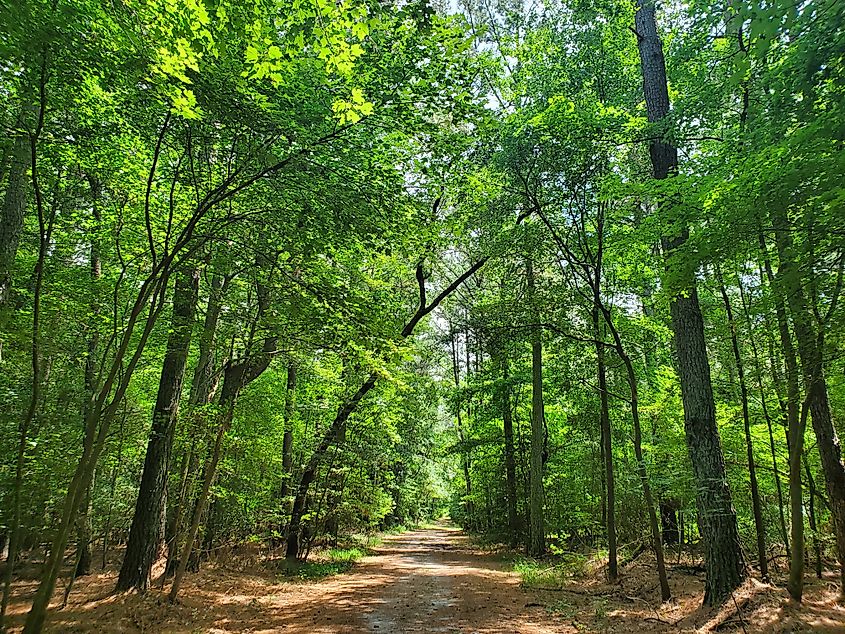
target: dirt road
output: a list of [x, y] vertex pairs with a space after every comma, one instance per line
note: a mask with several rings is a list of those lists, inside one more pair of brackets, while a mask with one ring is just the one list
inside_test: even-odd
[[[93, 575], [78, 584], [66, 609], [50, 611], [46, 631], [112, 634], [151, 632], [158, 634], [276, 634], [356, 634], [360, 633], [399, 634], [422, 632], [532, 634], [567, 631], [543, 626], [541, 621], [548, 618], [547, 612], [520, 589], [517, 575], [507, 572], [495, 556], [473, 550], [459, 530], [445, 526], [385, 537], [381, 545], [349, 572], [315, 582], [281, 582], [256, 568], [239, 570], [228, 567], [207, 567], [202, 574], [190, 578], [177, 606], [168, 604], [157, 589], [142, 595], [113, 595], [114, 571]], [[14, 632], [20, 626], [35, 582], [20, 586], [11, 611]]]
[[[76, 585], [66, 609], [51, 609], [45, 631], [53, 633], [154, 634], [402, 634], [425, 633], [482, 634], [678, 633], [712, 631], [845, 633], [845, 610], [835, 602], [835, 585], [816, 584], [800, 612], [785, 599], [783, 590], [751, 580], [745, 589], [737, 592], [745, 616], [737, 619], [730, 604], [720, 610], [701, 608], [702, 579], [680, 572], [669, 574], [675, 598], [661, 606], [651, 565], [640, 560], [614, 585], [608, 585], [599, 577], [581, 579], [555, 591], [522, 590], [517, 575], [509, 571], [497, 556], [473, 549], [460, 530], [444, 526], [385, 537], [381, 546], [346, 573], [309, 583], [282, 581], [261, 552], [253, 559], [242, 556], [224, 565], [207, 565], [200, 574], [189, 576], [178, 605], [170, 605], [157, 587], [142, 595], [114, 595], [115, 569], [92, 575]], [[18, 632], [36, 586], [34, 579], [16, 583], [10, 612], [12, 632]]]
[[354, 591], [356, 598], [363, 599], [358, 632], [523, 632], [551, 632], [534, 619], [539, 615], [536, 606], [525, 607], [529, 600], [520, 589], [515, 575], [507, 572], [493, 558], [470, 550], [464, 538], [455, 530], [446, 527], [412, 532], [386, 539], [383, 545], [357, 567], [353, 579], [366, 587]]

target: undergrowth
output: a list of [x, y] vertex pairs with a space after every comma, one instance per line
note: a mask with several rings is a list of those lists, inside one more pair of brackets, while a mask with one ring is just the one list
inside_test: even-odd
[[308, 561], [290, 561], [284, 560], [279, 563], [279, 571], [281, 576], [287, 579], [297, 579], [303, 581], [317, 580], [342, 573], [351, 569], [355, 563], [367, 554], [367, 549], [356, 547], [348, 548], [331, 548], [316, 555]]
[[523, 557], [516, 559], [513, 564], [513, 570], [520, 575], [523, 587], [535, 589], [559, 589], [574, 578], [580, 578], [585, 576], [589, 573], [590, 561], [588, 557], [577, 553], [567, 553], [556, 556], [553, 561], [539, 560]]

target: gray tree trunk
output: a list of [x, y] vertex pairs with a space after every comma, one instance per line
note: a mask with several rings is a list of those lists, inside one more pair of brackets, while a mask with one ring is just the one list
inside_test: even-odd
[[18, 130], [12, 144], [7, 184], [0, 219], [0, 307], [4, 306], [9, 300], [12, 288], [12, 273], [23, 226], [27, 203], [28, 177], [27, 173], [31, 160], [30, 140], [24, 130]]
[[151, 570], [159, 551], [160, 542], [163, 537], [161, 527], [172, 446], [183, 382], [194, 322], [199, 276], [195, 269], [176, 274], [170, 333], [168, 338], [167, 349], [162, 367], [157, 398], [153, 413], [153, 419], [140, 486], [124, 559], [117, 582], [117, 591], [136, 589], [144, 593], [149, 587]]
[[[723, 602], [747, 575], [738, 533], [737, 521], [727, 481], [724, 457], [718, 432], [702, 316], [697, 293], [694, 271], [678, 260], [676, 252], [687, 241], [688, 231], [685, 227], [676, 235], [663, 237], [661, 241], [669, 276], [679, 280], [681, 287], [671, 300], [670, 307], [672, 329], [685, 417], [685, 433], [696, 485], [701, 532], [704, 542], [707, 571], [704, 604], [713, 605]], [[643, 79], [643, 87], [649, 123], [659, 123], [669, 114], [669, 97], [662, 43], [657, 32], [654, 1], [638, 0], [635, 22]], [[655, 179], [664, 179], [677, 171], [678, 154], [674, 146], [661, 140], [650, 142], [650, 155]]]
[[543, 481], [545, 438], [542, 362], [542, 328], [540, 324], [536, 300], [536, 284], [533, 263], [527, 260], [527, 273], [528, 297], [534, 323], [531, 330], [532, 366], [532, 397], [530, 459], [530, 493], [529, 498], [530, 514], [530, 532], [529, 553], [534, 556], [542, 556], [545, 552], [545, 533]]

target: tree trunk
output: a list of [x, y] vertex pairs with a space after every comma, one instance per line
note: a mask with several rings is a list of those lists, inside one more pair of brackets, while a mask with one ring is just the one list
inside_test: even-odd
[[[456, 410], [456, 429], [461, 447], [461, 457], [462, 469], [464, 474], [466, 495], [465, 514], [466, 512], [466, 528], [473, 528], [474, 514], [474, 509], [472, 499], [472, 488], [469, 451], [465, 446], [465, 437], [463, 431], [462, 417], [460, 404], [458, 404]], [[450, 323], [450, 340], [452, 357], [453, 377], [456, 389], [460, 387], [460, 373], [458, 356], [457, 339]], [[469, 367], [467, 364], [467, 372], [469, 372]]]
[[[369, 391], [375, 386], [378, 378], [377, 374], [371, 374], [356, 392], [351, 399], [340, 407], [333, 422], [324, 434], [323, 438], [303, 470], [296, 491], [286, 543], [286, 559], [296, 559], [298, 555], [301, 523], [309, 488], [325, 453], [349, 418]], [[487, 259], [482, 257], [455, 279], [429, 303], [426, 298], [426, 280], [423, 263], [419, 262], [416, 268], [416, 277], [419, 288], [419, 306], [400, 332], [400, 337], [404, 339], [412, 335], [419, 322], [441, 304], [443, 300], [451, 294], [486, 263]], [[525, 216], [521, 215], [517, 220], [518, 225]]]
[[296, 386], [297, 380], [297, 365], [292, 359], [288, 364], [284, 411], [284, 430], [282, 454], [282, 465], [283, 471], [280, 495], [287, 510], [286, 498], [289, 494], [290, 482], [292, 476], [293, 456], [293, 420], [295, 409]]
[[529, 555], [542, 556], [545, 552], [545, 534], [543, 482], [545, 433], [542, 364], [542, 333], [536, 300], [536, 287], [533, 263], [529, 258], [527, 266], [528, 299], [534, 322], [531, 329], [532, 367], [532, 395], [530, 461], [530, 494], [529, 498], [530, 510], [530, 536]]
[[218, 323], [222, 308], [222, 298], [231, 279], [216, 271], [212, 277], [211, 284], [202, 333], [199, 339], [199, 353], [192, 380], [188, 403], [191, 408], [189, 425], [195, 430], [189, 454], [183, 466], [183, 473], [180, 479], [180, 493], [171, 524], [171, 533], [166, 535], [167, 551], [167, 563], [165, 569], [165, 577], [175, 572], [183, 526], [183, 520], [186, 516], [186, 508], [193, 500], [193, 488], [196, 479], [194, 470], [198, 464], [197, 452], [197, 436], [203, 434], [207, 412], [202, 409], [212, 401], [217, 384], [217, 375], [215, 365], [215, 345]]
[[295, 560], [299, 555], [301, 524], [306, 507], [306, 502], [310, 486], [317, 474], [318, 469], [326, 452], [333, 443], [349, 417], [355, 410], [362, 399], [375, 386], [378, 376], [372, 373], [352, 397], [339, 408], [334, 420], [324, 433], [320, 443], [315, 450], [303, 470], [296, 490], [286, 542], [286, 559]]
[[152, 417], [152, 424], [141, 481], [123, 563], [118, 578], [116, 591], [126, 591], [132, 589], [144, 592], [149, 588], [151, 570], [159, 551], [160, 541], [163, 536], [160, 529], [175, 427], [195, 315], [199, 275], [197, 269], [177, 274], [173, 297], [173, 309], [166, 351], [161, 372], [157, 398]]
[[[685, 418], [685, 433], [696, 485], [702, 535], [704, 539], [707, 573], [704, 604], [713, 605], [723, 602], [743, 580], [746, 574], [735, 514], [727, 481], [725, 463], [717, 427], [703, 321], [697, 293], [694, 271], [679, 260], [676, 252], [687, 240], [688, 230], [684, 228], [675, 236], [665, 236], [661, 239], [668, 275], [681, 281], [679, 292], [675, 293], [670, 302], [671, 319]], [[643, 86], [649, 123], [663, 121], [669, 112], [669, 99], [662, 43], [657, 33], [654, 0], [638, 0], [635, 22], [643, 79]], [[661, 140], [650, 142], [650, 155], [655, 179], [665, 179], [677, 171], [677, 148]]]
[[515, 546], [518, 542], [521, 528], [518, 515], [516, 469], [513, 426], [513, 415], [511, 404], [509, 378], [509, 367], [507, 357], [503, 353], [502, 358], [502, 378], [503, 382], [501, 403], [503, 422], [507, 501], [509, 540], [511, 546]]
[[[175, 602], [185, 574], [203, 514], [207, 506], [210, 489], [222, 454], [225, 435], [231, 425], [237, 401], [243, 389], [262, 374], [268, 368], [272, 358], [271, 353], [275, 351], [278, 345], [278, 336], [265, 337], [260, 353], [237, 362], [230, 362], [225, 369], [219, 404], [219, 422], [213, 450], [205, 471], [202, 488], [196, 503], [190, 526], [180, 553], [178, 565], [168, 597], [170, 602]], [[258, 319], [262, 318], [268, 305], [265, 292], [260, 286], [259, 293], [259, 306]]]
[[[26, 148], [29, 157], [28, 161], [23, 155], [22, 148], [15, 146], [10, 172], [9, 190], [20, 187], [20, 195], [25, 196], [25, 186], [26, 166], [31, 166], [31, 178], [35, 195], [38, 224], [38, 255], [34, 271], [32, 330], [30, 341], [31, 378], [32, 384], [28, 405], [18, 425], [17, 449], [12, 494], [12, 519], [9, 531], [9, 549], [4, 569], [3, 598], [0, 604], [0, 630], [5, 629], [5, 618], [10, 596], [13, 572], [20, 546], [20, 529], [25, 461], [29, 430], [35, 418], [45, 377], [42, 362], [41, 304], [45, 266], [56, 209], [52, 207], [47, 219], [39, 182], [37, 167], [37, 143], [43, 124], [45, 106], [43, 89], [46, 82], [46, 58], [43, 63], [41, 76], [42, 96], [38, 125], [35, 132], [28, 136]], [[19, 167], [14, 164], [22, 160], [24, 180], [13, 183], [11, 179]], [[10, 236], [1, 225], [8, 220], [16, 221], [6, 214], [8, 210], [4, 208], [4, 216], [0, 225], [0, 232], [4, 232], [3, 240]], [[25, 202], [18, 201], [21, 220]], [[18, 227], [14, 242], [15, 251], [20, 231]], [[4, 280], [0, 277], [0, 294], [3, 290]], [[10, 243], [3, 243], [0, 248], [6, 249]], [[4, 298], [0, 296], [0, 307]]]
[[[91, 313], [84, 372], [84, 384], [87, 401], [83, 410], [83, 423], [87, 416], [89, 407], [96, 394], [97, 351], [99, 340], [99, 328], [98, 319], [100, 312], [100, 296], [98, 286], [102, 273], [102, 267], [100, 241], [100, 230], [101, 214], [99, 205], [102, 188], [101, 184], [95, 176], [89, 175], [88, 179], [91, 191], [93, 226], [91, 233], [90, 260], [89, 267], [91, 284], [89, 309]], [[91, 495], [91, 486], [85, 492], [78, 514], [77, 525], [77, 565], [74, 578], [90, 574], [91, 562], [91, 521], [90, 517]]]
[[649, 520], [653, 548], [655, 555], [662, 600], [667, 602], [671, 596], [665, 564], [663, 544], [654, 500], [652, 494], [642, 447], [642, 433], [640, 416], [639, 412], [638, 387], [636, 374], [632, 360], [625, 349], [617, 328], [613, 322], [612, 315], [605, 305], [600, 300], [598, 305], [613, 339], [616, 352], [626, 368], [626, 374], [631, 398], [630, 405], [634, 430], [634, 448], [638, 474], [643, 492]]
[[[806, 301], [801, 270], [796, 264], [789, 222], [784, 210], [776, 209], [773, 213], [773, 217], [780, 263], [778, 273], [791, 313], [798, 354], [803, 371], [806, 394], [806, 402], [812, 421], [826, 481], [835, 533], [837, 557], [840, 567], [840, 592], [845, 593], [845, 467], [842, 462], [839, 439], [833, 426], [823, 365], [824, 325], [820, 324], [816, 332], [813, 322], [812, 309]], [[795, 460], [800, 478], [800, 453]], [[801, 441], [797, 438], [791, 438], [793, 444]], [[792, 446], [792, 450], [797, 452], [797, 447]]]
[[600, 294], [600, 273], [601, 262], [595, 268], [595, 276], [593, 280], [594, 306], [592, 310], [593, 329], [596, 342], [595, 346], [597, 363], [597, 374], [600, 408], [600, 422], [603, 464], [606, 489], [606, 505], [605, 524], [608, 546], [608, 578], [611, 582], [618, 578], [618, 564], [617, 541], [615, 517], [615, 484], [612, 448], [612, 435], [610, 423], [605, 356], [605, 347], [602, 341], [599, 312]]
[[[772, 268], [764, 235], [760, 231], [758, 239], [768, 281], [775, 297], [775, 307], [779, 336], [785, 363], [787, 388], [786, 401], [784, 402], [779, 391], [779, 403], [786, 419], [787, 438], [789, 461], [789, 475], [788, 479], [790, 504], [791, 546], [790, 567], [787, 588], [790, 595], [796, 602], [801, 602], [803, 594], [804, 556], [804, 518], [801, 468], [807, 413], [806, 405], [800, 405], [800, 392], [798, 374], [798, 361], [789, 327], [789, 323], [783, 296], [784, 287], [783, 276], [789, 271], [789, 267], [784, 268], [783, 263], [779, 266], [776, 278]], [[771, 363], [776, 386], [778, 382], [775, 359], [771, 358]]]
[[805, 452], [802, 456], [808, 482], [808, 488], [809, 492], [808, 499], [808, 518], [813, 540], [813, 547], [815, 559], [815, 571], [818, 579], [822, 579], [822, 558], [820, 545], [818, 535], [815, 507], [816, 488], [815, 483], [807, 456]]
[[731, 347], [737, 372], [743, 418], [752, 505], [756, 534], [758, 560], [761, 577], [764, 581], [768, 580], [768, 566], [765, 537], [765, 526], [763, 520], [753, 447], [748, 401], [748, 394], [743, 361], [739, 346], [736, 321], [727, 291], [721, 273], [717, 270], [717, 276], [730, 331]]
[[192, 521], [187, 533], [184, 545], [180, 554], [178, 567], [168, 596], [169, 602], [175, 602], [183, 579], [186, 572], [194, 541], [198, 533], [200, 522], [206, 506], [210, 489], [222, 451], [223, 438], [230, 425], [233, 413], [234, 403], [230, 403], [230, 408], [223, 412], [221, 423], [218, 428], [212, 455], [206, 467], [201, 492], [194, 510]]
[[[26, 130], [20, 129], [15, 131], [10, 154], [10, 162], [7, 185], [3, 201], [2, 212], [0, 219], [0, 308], [4, 307], [10, 298], [12, 287], [12, 273], [26, 213], [28, 180], [27, 175], [31, 160], [30, 143]], [[19, 117], [18, 125], [23, 124]]]
[[219, 273], [213, 273], [211, 285], [202, 334], [199, 340], [199, 353], [193, 376], [189, 398], [189, 404], [194, 407], [207, 405], [212, 397], [215, 390], [215, 345], [217, 327], [222, 307], [222, 297], [230, 280]]
[[678, 544], [680, 539], [676, 504], [674, 500], [661, 500], [659, 504], [662, 529], [661, 535], [663, 543], [667, 545]]
[[[791, 559], [790, 542], [785, 516], [785, 506], [772, 421], [763, 380], [763, 372], [761, 366], [760, 356], [754, 334], [749, 308], [749, 303], [746, 298], [742, 283], [740, 281], [739, 288], [742, 300], [746, 326], [748, 330], [755, 368], [755, 372], [763, 414], [766, 421], [769, 438], [769, 445], [778, 501], [779, 521], [779, 526], [788, 559]], [[772, 368], [776, 368], [771, 337], [769, 332], [769, 337]], [[774, 371], [773, 376], [776, 386], [779, 382], [779, 373]], [[770, 330], [768, 315], [764, 323], [766, 331]], [[761, 281], [763, 273], [761, 269]]]

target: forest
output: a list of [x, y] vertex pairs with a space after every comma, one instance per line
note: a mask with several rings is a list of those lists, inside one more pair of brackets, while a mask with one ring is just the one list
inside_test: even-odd
[[[196, 623], [137, 625], [151, 613], [184, 609], [220, 571], [253, 608], [265, 594], [238, 586], [240, 565], [302, 577], [321, 565], [354, 575], [363, 540], [379, 534], [422, 551], [458, 543], [510, 553], [522, 586], [597, 582], [596, 597], [624, 600], [634, 567], [648, 578], [639, 598], [653, 607], [625, 631], [680, 631], [659, 606], [732, 612], [718, 625], [752, 631], [750, 593], [766, 592], [794, 615], [828, 602], [827, 631], [845, 631], [845, 471], [839, 437], [845, 427], [845, 3], [838, 0], [744, 0], [664, 2], [653, 0], [23, 0], [0, 3], [0, 588], [0, 630], [35, 634], [45, 631], [283, 631]], [[457, 629], [379, 623], [302, 632], [516, 631], [491, 617], [486, 625], [468, 621]], [[464, 600], [443, 580], [431, 610], [455, 609]], [[597, 625], [523, 632], [616, 631], [596, 606]], [[122, 607], [134, 615], [134, 629], [116, 629], [106, 611]]]

